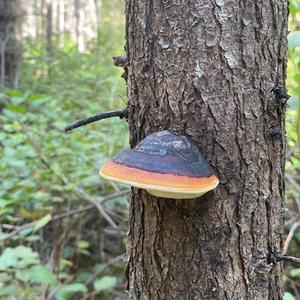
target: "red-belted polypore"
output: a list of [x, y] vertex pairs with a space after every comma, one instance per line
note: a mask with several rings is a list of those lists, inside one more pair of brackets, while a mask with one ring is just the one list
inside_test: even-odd
[[218, 185], [219, 181], [210, 165], [202, 155], [197, 147], [185, 136], [176, 134], [169, 131], [159, 131], [151, 134], [144, 139], [133, 149], [123, 151], [103, 165], [100, 170], [100, 175], [105, 178], [111, 180], [124, 183], [139, 188], [145, 189], [151, 194], [158, 197], [177, 199], [188, 199], [198, 197], [213, 189]]

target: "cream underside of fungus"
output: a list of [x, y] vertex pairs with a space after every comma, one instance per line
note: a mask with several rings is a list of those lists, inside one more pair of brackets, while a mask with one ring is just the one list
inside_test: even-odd
[[173, 187], [169, 187], [147, 184], [142, 184], [138, 183], [128, 180], [119, 178], [116, 180], [116, 178], [102, 173], [100, 169], [99, 173], [102, 177], [107, 179], [109, 180], [117, 181], [121, 183], [127, 184], [131, 186], [147, 190], [151, 195], [158, 197], [174, 199], [191, 199], [199, 197], [210, 191], [215, 188], [216, 188], [219, 182], [218, 179], [208, 187], [204, 189], [191, 191], [190, 189], [179, 188]]

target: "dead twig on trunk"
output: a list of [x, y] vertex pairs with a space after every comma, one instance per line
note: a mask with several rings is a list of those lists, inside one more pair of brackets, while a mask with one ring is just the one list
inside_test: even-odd
[[128, 66], [128, 60], [127, 56], [114, 56], [113, 58], [112, 56], [113, 62], [113, 64], [118, 67], [122, 67], [124, 68]]
[[295, 257], [291, 256], [287, 256], [282, 254], [275, 251], [276, 252], [271, 252], [268, 258], [269, 263], [273, 263], [274, 264], [283, 261], [294, 262], [292, 263], [300, 264], [300, 258]]
[[97, 114], [84, 119], [81, 119], [73, 122], [64, 127], [65, 132], [67, 132], [79, 127], [104, 119], [115, 117], [119, 117], [120, 119], [125, 118], [127, 118], [128, 114], [128, 112], [127, 108], [124, 109], [100, 113]]

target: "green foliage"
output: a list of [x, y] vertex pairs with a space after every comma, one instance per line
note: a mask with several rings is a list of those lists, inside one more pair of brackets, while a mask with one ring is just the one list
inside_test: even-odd
[[26, 247], [22, 246], [17, 246], [19, 247], [13, 248], [9, 247], [5, 249], [0, 257], [0, 271], [5, 271], [11, 268], [20, 269], [26, 268], [27, 267], [38, 263], [39, 262], [38, 255], [35, 251], [34, 253], [31, 248]]
[[51, 216], [52, 215], [48, 214], [46, 215], [37, 221], [34, 226], [33, 229], [34, 232], [40, 229], [46, 225], [51, 221]]
[[[115, 213], [120, 227], [116, 230], [119, 246], [111, 245], [112, 249], [99, 249], [100, 240], [107, 234], [103, 231], [107, 225], [100, 217], [95, 209], [84, 214], [73, 215], [53, 222], [53, 216], [66, 214], [78, 208], [90, 205], [73, 191], [78, 188], [98, 200], [103, 196], [118, 190], [118, 187], [102, 180], [98, 174], [99, 167], [108, 158], [128, 145], [127, 122], [119, 119], [109, 119], [80, 128], [68, 134], [64, 133], [64, 126], [74, 120], [92, 115], [98, 112], [122, 108], [126, 105], [122, 99], [125, 93], [125, 83], [121, 76], [122, 70], [113, 66], [110, 56], [123, 54], [123, 2], [117, 1], [120, 6], [110, 13], [111, 5], [109, 1], [103, 1], [104, 15], [99, 46], [92, 40], [86, 53], [80, 53], [71, 38], [66, 35], [63, 48], [54, 42], [51, 55], [47, 53], [44, 47], [44, 36], [38, 36], [36, 40], [26, 39], [24, 57], [18, 90], [8, 89], [0, 93], [0, 224], [4, 224], [4, 230], [0, 232], [0, 298], [11, 296], [21, 299], [36, 299], [40, 297], [55, 299], [73, 299], [78, 296], [82, 297], [89, 293], [96, 295], [100, 293], [103, 299], [113, 299], [110, 289], [115, 286], [117, 279], [122, 273], [117, 262], [106, 266], [106, 261], [124, 252], [122, 219], [127, 213], [127, 202], [125, 197], [117, 198], [103, 204], [106, 211]], [[111, 18], [118, 16], [118, 23]], [[103, 267], [99, 273], [99, 261]], [[91, 228], [91, 224], [95, 224], [96, 228]], [[94, 278], [95, 272], [100, 276]]]
[[79, 292], [83, 294], [87, 293], [88, 289], [87, 288], [84, 284], [80, 283], [72, 283], [74, 284], [69, 284], [61, 286], [56, 294], [55, 298], [58, 300], [62, 300], [71, 299], [71, 298], [74, 294], [79, 293]]
[[18, 297], [31, 297], [38, 296], [42, 291], [42, 285], [46, 284], [52, 286], [56, 285], [56, 277], [44, 266], [40, 264], [39, 256], [37, 252], [34, 252], [30, 247], [18, 246], [14, 248], [7, 247], [0, 256], [0, 296], [7, 296], [12, 295]]
[[300, 277], [300, 268], [293, 268], [295, 269], [291, 269], [289, 272], [289, 275], [292, 277]]
[[300, 47], [300, 31], [296, 31], [291, 33], [290, 33], [288, 37], [288, 39], [289, 49], [293, 50], [299, 47]]
[[296, 299], [291, 293], [287, 292], [285, 292], [283, 296], [283, 300], [296, 300]]
[[117, 278], [112, 276], [103, 276], [102, 278], [95, 280], [94, 284], [94, 288], [96, 292], [97, 293], [98, 293], [106, 289], [109, 289], [115, 287], [117, 283]]

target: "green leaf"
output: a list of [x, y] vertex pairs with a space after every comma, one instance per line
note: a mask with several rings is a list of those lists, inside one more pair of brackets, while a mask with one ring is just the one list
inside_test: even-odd
[[9, 205], [8, 201], [4, 200], [5, 199], [0, 199], [0, 208], [4, 208], [8, 205]]
[[50, 273], [50, 271], [44, 266], [40, 265], [36, 265], [31, 268], [30, 271], [32, 275], [31, 280], [36, 283], [44, 284], [48, 284], [52, 285], [56, 284], [56, 278], [54, 274]]
[[300, 74], [296, 74], [294, 77], [295, 80], [300, 82]]
[[25, 238], [25, 240], [29, 242], [39, 241], [41, 238], [39, 235], [31, 235]]
[[37, 222], [34, 227], [33, 232], [34, 232], [40, 229], [49, 223], [51, 220], [52, 219], [51, 214], [48, 214], [46, 215], [39, 220]]
[[[8, 235], [8, 233], [6, 233], [0, 232], [0, 242], [3, 238], [4, 240]], [[0, 215], [3, 213], [0, 209]], [[1, 269], [1, 264], [0, 266], [0, 271]]]
[[21, 97], [23, 95], [21, 91], [16, 90], [12, 89], [11, 88], [8, 92], [8, 95], [11, 97]]
[[289, 49], [294, 49], [298, 47], [300, 47], [300, 31], [296, 31], [291, 33], [288, 35], [288, 45]]
[[39, 94], [34, 94], [28, 97], [28, 100], [31, 102], [45, 98], [45, 95], [43, 94], [37, 93]]
[[294, 3], [290, 2], [290, 3], [289, 7], [291, 16], [295, 16], [297, 12], [297, 8]]
[[102, 278], [98, 279], [94, 282], [94, 288], [96, 292], [99, 292], [104, 290], [107, 289], [115, 287], [117, 283], [117, 278], [112, 276], [103, 276]]
[[0, 283], [3, 283], [11, 280], [12, 279], [12, 275], [6, 272], [6, 273], [4, 272], [2, 273], [0, 273]]
[[26, 166], [26, 162], [23, 160], [13, 159], [9, 161], [8, 160], [8, 165], [12, 167], [24, 167]]
[[293, 277], [300, 277], [300, 268], [293, 268], [295, 269], [291, 269], [289, 272], [290, 276]]
[[300, 241], [300, 232], [296, 232], [298, 233], [295, 233], [294, 237], [299, 241]]
[[19, 113], [25, 113], [26, 111], [26, 107], [23, 105], [19, 105], [9, 104], [6, 106], [6, 110], [7, 109], [14, 112]]
[[84, 284], [80, 283], [75, 283], [73, 284], [63, 285], [58, 291], [55, 295], [55, 298], [58, 300], [63, 300], [70, 299], [70, 297], [74, 294], [79, 292], [83, 293], [83, 294], [88, 292], [88, 290], [86, 286]]
[[296, 300], [296, 299], [291, 293], [287, 292], [285, 292], [283, 296], [283, 300]]
[[45, 97], [38, 97], [29, 99], [31, 102], [32, 100], [32, 106], [37, 107], [51, 100], [51, 97], [47, 97], [43, 96]]
[[0, 296], [17, 296], [19, 294], [20, 290], [21, 289], [19, 285], [15, 284], [10, 284], [12, 285], [6, 285], [8, 286], [1, 287], [0, 292]]
[[23, 282], [29, 282], [32, 276], [32, 274], [30, 270], [31, 269], [19, 269], [21, 270], [16, 270], [15, 274], [17, 279]]
[[85, 282], [89, 280], [93, 275], [94, 274], [93, 272], [83, 271], [81, 272], [80, 272], [76, 275], [75, 280], [78, 282]]
[[15, 96], [11, 98], [11, 103], [15, 105], [17, 105], [23, 103], [26, 99], [25, 97], [21, 96]]
[[32, 227], [28, 227], [30, 228], [25, 228], [19, 232], [19, 235], [24, 237], [31, 233], [32, 231]]
[[78, 248], [85, 249], [89, 247], [90, 245], [90, 243], [86, 241], [82, 240], [78, 242]]
[[68, 267], [72, 266], [72, 262], [66, 259], [62, 258], [61, 258], [59, 262], [59, 270], [62, 271], [67, 267]]
[[12, 268], [19, 269], [27, 267], [30, 265], [38, 264], [39, 262], [39, 257], [37, 253], [32, 251], [32, 249], [28, 247], [22, 246], [18, 246], [15, 248], [11, 248], [9, 247], [5, 249], [0, 257], [0, 270], [6, 271], [7, 269]]

